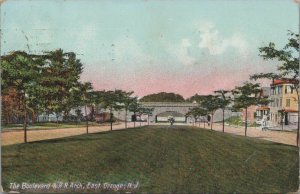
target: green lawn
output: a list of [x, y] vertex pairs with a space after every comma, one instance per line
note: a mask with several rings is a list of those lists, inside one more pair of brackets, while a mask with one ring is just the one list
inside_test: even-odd
[[160, 193], [164, 192], [179, 193], [201, 193], [205, 192], [218, 193], [256, 193], [260, 192], [269, 193], [285, 193], [289, 191], [296, 191], [298, 187], [298, 149], [295, 147], [247, 137], [239, 136], [184, 126], [150, 126], [132, 129], [77, 136], [73, 137], [23, 144], [2, 147], [2, 180], [6, 192], [10, 182], [27, 182], [44, 183], [61, 181], [66, 182], [96, 182], [123, 183], [139, 181], [140, 187], [136, 192]]

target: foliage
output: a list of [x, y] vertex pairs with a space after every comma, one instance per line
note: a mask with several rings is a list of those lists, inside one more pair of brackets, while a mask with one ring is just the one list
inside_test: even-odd
[[183, 102], [185, 101], [183, 97], [181, 95], [173, 93], [159, 92], [161, 93], [152, 94], [145, 96], [140, 99], [141, 102]]
[[[289, 36], [287, 44], [281, 49], [275, 48], [275, 43], [271, 42], [266, 46], [259, 48], [261, 58], [262, 57], [266, 60], [275, 60], [280, 63], [277, 67], [277, 73], [267, 73], [255, 74], [249, 77], [252, 79], [263, 79], [261, 78], [272, 79], [274, 82], [274, 79], [285, 79], [287, 78], [292, 80], [293, 88], [296, 90], [297, 94], [298, 108], [299, 106], [299, 51], [299, 34], [294, 33], [289, 31]], [[297, 133], [297, 144], [299, 147], [300, 128], [298, 120]]]
[[201, 107], [193, 107], [195, 108], [191, 108], [187, 113], [186, 116], [194, 118], [195, 120], [200, 117], [202, 116], [206, 116], [208, 115], [208, 111], [205, 109]]

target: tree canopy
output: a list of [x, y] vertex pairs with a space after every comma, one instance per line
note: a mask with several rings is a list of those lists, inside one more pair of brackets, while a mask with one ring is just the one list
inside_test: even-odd
[[171, 93], [161, 92], [159, 93], [147, 95], [141, 98], [140, 101], [143, 102], [183, 102], [186, 100], [179, 94]]

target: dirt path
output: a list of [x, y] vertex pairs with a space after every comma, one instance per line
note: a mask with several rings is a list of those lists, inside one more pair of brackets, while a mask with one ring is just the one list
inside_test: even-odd
[[[87, 133], [85, 127], [80, 128], [66, 128], [58, 129], [36, 130], [31, 130], [27, 132], [28, 138], [28, 142], [65, 137], [78, 135]], [[247, 132], [247, 136], [259, 138], [275, 142], [296, 146], [296, 133], [291, 132], [273, 131], [263, 131], [259, 128], [249, 127]], [[20, 143], [24, 143], [24, 133], [21, 129], [21, 131], [17, 131], [7, 132], [1, 134], [1, 145], [8, 145]], [[225, 132], [244, 136], [244, 128], [242, 127], [225, 126]], [[105, 131], [109, 131], [111, 126], [89, 126], [89, 133], [95, 133]], [[120, 123], [113, 126], [113, 130], [120, 129], [125, 129], [124, 123]], [[213, 128], [217, 131], [222, 131], [222, 125], [214, 123]], [[133, 127], [133, 123], [128, 123], [128, 127]], [[140, 126], [140, 124], [136, 122], [136, 126]], [[142, 125], [147, 125], [147, 123], [142, 123]], [[206, 129], [209, 130], [209, 129], [206, 124]], [[200, 127], [204, 127], [202, 123]], [[199, 126], [198, 124], [194, 126]]]
[[[286, 144], [296, 146], [296, 138], [297, 134], [293, 132], [283, 131], [263, 131], [258, 127], [248, 127], [247, 132], [247, 136], [252, 137], [254, 137], [271, 141]], [[232, 133], [232, 134], [244, 136], [245, 130], [244, 132], [244, 127], [225, 126], [225, 132], [228, 133]], [[213, 129], [217, 131], [222, 131], [222, 126], [223, 125], [214, 123], [213, 125]], [[202, 127], [203, 127], [202, 123], [201, 126]], [[206, 128], [208, 129], [207, 125]]]
[[[30, 130], [27, 132], [28, 142], [36, 141], [41, 140], [52, 139], [65, 137], [78, 135], [87, 133], [86, 132], [86, 128], [85, 127], [82, 127], [78, 128], [70, 128], [52, 129], [40, 130], [36, 129], [34, 130]], [[24, 132], [25, 131], [22, 130], [18, 131], [14, 131], [1, 133], [1, 145], [9, 145], [13, 144], [22, 143], [24, 142]], [[89, 133], [95, 133], [104, 131], [108, 131], [110, 130], [110, 126], [90, 126], [89, 129]], [[124, 123], [118, 123], [120, 124], [113, 125], [113, 130], [126, 128]], [[128, 127], [133, 127], [133, 123], [128, 123]], [[140, 124], [136, 122], [136, 126], [140, 126]], [[142, 125], [146, 125], [148, 123], [142, 123]]]

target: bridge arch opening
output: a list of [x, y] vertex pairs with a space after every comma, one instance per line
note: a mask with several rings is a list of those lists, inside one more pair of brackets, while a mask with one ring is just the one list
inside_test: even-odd
[[155, 121], [156, 123], [163, 122], [169, 122], [169, 120], [167, 120], [171, 117], [174, 118], [175, 122], [180, 123], [186, 123], [187, 119], [185, 115], [176, 111], [166, 111], [164, 112], [158, 113], [155, 117]]

